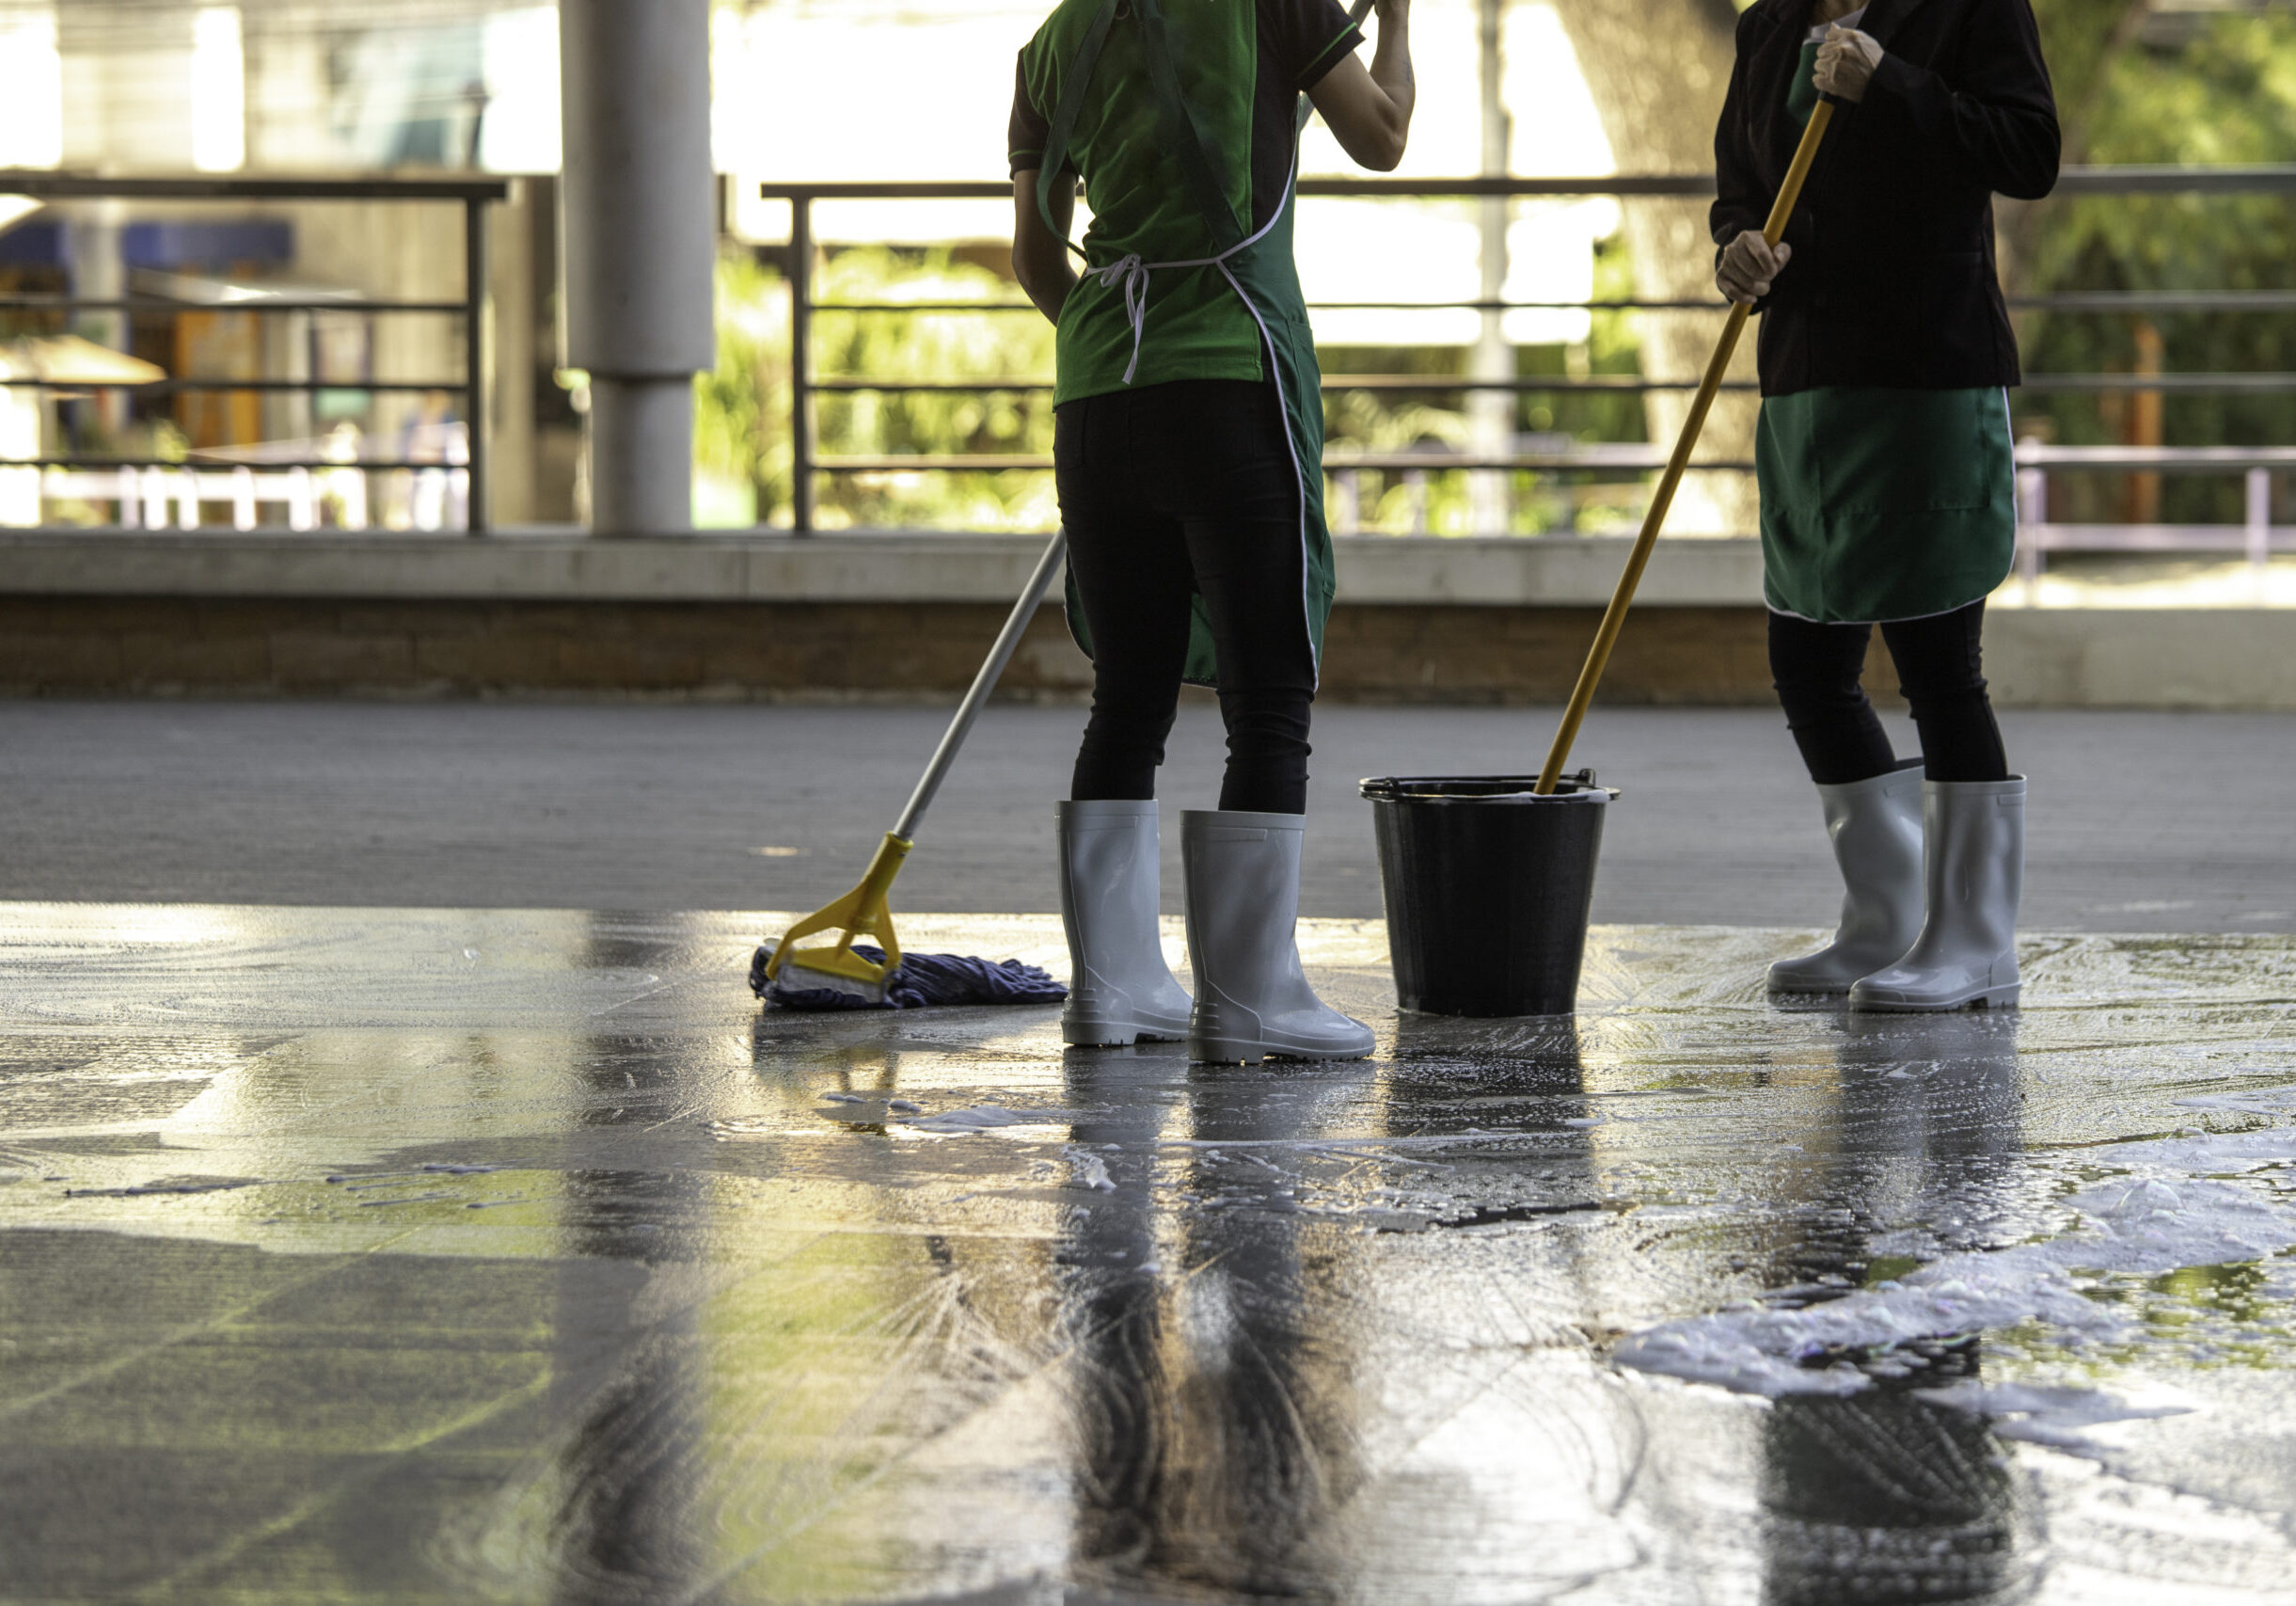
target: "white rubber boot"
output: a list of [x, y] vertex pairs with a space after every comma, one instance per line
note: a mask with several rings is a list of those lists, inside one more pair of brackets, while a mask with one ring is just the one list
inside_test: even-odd
[[1920, 934], [1924, 916], [1924, 838], [1921, 760], [1915, 759], [1892, 771], [1853, 784], [1818, 786], [1826, 824], [1845, 890], [1838, 929], [1830, 945], [1813, 953], [1775, 963], [1768, 972], [1767, 987], [1772, 994], [1833, 994], [1846, 993], [1853, 983], [1904, 958]]
[[1180, 1041], [1188, 1032], [1193, 1000], [1176, 980], [1163, 955], [1158, 928], [1159, 869], [1157, 804], [1150, 801], [1064, 801], [1057, 804], [1063, 917], [1072, 967], [1069, 993], [1062, 1016], [1062, 1041], [1074, 1045], [1117, 1046], [1142, 1040]]
[[1272, 1056], [1309, 1059], [1359, 1059], [1371, 1052], [1375, 1040], [1370, 1028], [1322, 1003], [1306, 979], [1294, 938], [1305, 816], [1231, 811], [1188, 811], [1181, 816], [1187, 935], [1197, 996], [1187, 1042], [1191, 1060], [1251, 1064]]
[[2026, 779], [2016, 775], [2001, 782], [1924, 784], [1926, 917], [1918, 941], [1899, 962], [1858, 981], [1848, 1000], [1852, 1010], [1911, 1011], [2015, 1006], [2020, 992], [2016, 947], [2016, 926], [2022, 883]]

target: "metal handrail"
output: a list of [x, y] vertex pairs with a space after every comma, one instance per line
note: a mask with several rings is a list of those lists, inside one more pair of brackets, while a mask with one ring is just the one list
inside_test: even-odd
[[[2078, 292], [2005, 297], [2011, 310], [2112, 312], [2152, 311], [2187, 312], [2284, 312], [2296, 310], [2296, 291], [2243, 292]], [[1728, 305], [1708, 299], [1626, 299], [1578, 301], [1468, 300], [1432, 302], [1422, 300], [1313, 301], [1310, 309], [1326, 310], [1483, 311], [1537, 310], [1666, 310], [1726, 312]], [[879, 301], [876, 302], [815, 302], [814, 311], [880, 313], [1025, 313], [1038, 310], [1028, 301], [958, 301], [937, 302]]]
[[[1296, 188], [1301, 196], [1405, 199], [1509, 199], [1610, 196], [1702, 199], [1716, 194], [1716, 177], [1711, 172], [1597, 177], [1471, 176], [1429, 179], [1343, 177], [1301, 178]], [[2059, 174], [2055, 193], [2296, 193], [2296, 165], [2190, 167], [2186, 166], [2096, 165], [2065, 167]], [[1010, 199], [1012, 185], [1005, 181], [861, 181], [761, 184], [765, 199]]]
[[[1327, 453], [1322, 464], [1326, 471], [1396, 471], [1528, 470], [1562, 473], [1646, 472], [1665, 467], [1666, 449], [1641, 443], [1606, 443], [1568, 453], [1517, 453], [1501, 455], [1481, 455], [1448, 452], [1377, 452]], [[816, 458], [815, 469], [825, 471], [873, 473], [939, 471], [989, 472], [1052, 469], [1055, 465], [1051, 455], [1033, 453], [890, 453]], [[1751, 472], [1756, 465], [1748, 460], [1709, 459], [1691, 462], [1692, 471]]]
[[213, 453], [236, 449], [217, 448], [179, 460], [154, 456], [10, 458], [0, 461], [0, 469], [55, 469], [101, 472], [124, 469], [215, 473], [245, 467], [269, 472], [302, 469], [316, 472], [346, 469], [441, 471], [459, 470], [467, 466], [460, 460], [388, 457], [247, 459], [218, 456]]
[[2260, 470], [2296, 471], [2296, 447], [2216, 446], [2212, 447], [2067, 446], [2030, 442], [2019, 444], [2015, 451], [2019, 467], [2040, 469], [2116, 472], [2222, 473]]
[[466, 302], [399, 302], [325, 297], [298, 299], [284, 297], [258, 296], [241, 300], [208, 303], [190, 303], [172, 297], [148, 295], [109, 299], [14, 294], [0, 295], [0, 310], [74, 311], [178, 312], [186, 310], [270, 313], [295, 312], [341, 312], [364, 314], [457, 314], [466, 310]]
[[28, 377], [0, 379], [0, 390], [18, 389], [73, 391], [130, 390], [145, 395], [225, 392], [280, 393], [332, 391], [369, 391], [382, 393], [420, 393], [466, 390], [464, 381], [445, 379], [416, 381], [219, 378], [173, 378], [150, 381], [126, 381], [56, 380]]
[[92, 199], [189, 200], [285, 200], [324, 199], [452, 200], [476, 203], [505, 200], [509, 194], [509, 181], [500, 178], [282, 176], [189, 175], [119, 177], [82, 172], [0, 167], [0, 192], [40, 199]]
[[[464, 320], [464, 375], [452, 381], [394, 381], [324, 379], [174, 378], [148, 383], [0, 379], [0, 388], [85, 390], [128, 390], [161, 395], [195, 392], [447, 391], [463, 397], [467, 461], [408, 465], [466, 474], [467, 534], [481, 536], [487, 531], [488, 453], [484, 351], [488, 263], [485, 208], [510, 195], [509, 181], [498, 178], [296, 177], [189, 176], [130, 178], [81, 173], [0, 168], [0, 193], [41, 199], [106, 199], [217, 202], [323, 200], [451, 201], [462, 206], [464, 295], [453, 301], [388, 302], [365, 298], [261, 297], [209, 304], [142, 295], [105, 299], [19, 294], [0, 295], [0, 310], [249, 314], [316, 312], [461, 315]], [[8, 461], [5, 466], [102, 469], [162, 466], [118, 459], [71, 458]], [[390, 468], [397, 461], [345, 464], [313, 456], [265, 464], [267, 469]]]
[[[1605, 374], [1576, 377], [1537, 375], [1498, 378], [1408, 374], [1327, 374], [1321, 381], [1325, 391], [1453, 392], [1457, 391], [1507, 392], [1521, 394], [1629, 394], [1698, 390], [1698, 380], [1663, 380], [1625, 374]], [[2025, 374], [2019, 388], [2044, 392], [2169, 392], [2201, 394], [2296, 393], [2296, 372], [2200, 374]], [[813, 379], [807, 389], [815, 393], [1039, 393], [1054, 390], [1053, 381], [1010, 379], [931, 380], [845, 376]], [[1750, 393], [1761, 389], [1755, 380], [1724, 381], [1719, 390]]]
[[[791, 204], [793, 533], [807, 536], [816, 528], [816, 472], [1042, 469], [1052, 461], [1038, 453], [821, 455], [816, 450], [811, 401], [819, 393], [1044, 393], [1053, 386], [1042, 379], [912, 380], [813, 376], [810, 360], [812, 318], [818, 312], [958, 314], [1034, 312], [1030, 302], [817, 302], [813, 299], [814, 203], [855, 199], [1005, 199], [1013, 185], [999, 181], [761, 183], [760, 196]], [[1595, 197], [1703, 199], [1717, 191], [1714, 174], [1689, 173], [1604, 177], [1308, 178], [1297, 182], [1300, 196], [1404, 199], [1506, 199]], [[2069, 166], [2060, 173], [2055, 194], [2296, 194], [2296, 166], [2200, 167]], [[2296, 470], [2296, 458], [2233, 449], [2139, 449], [2114, 456], [2114, 449], [2026, 447], [2017, 449], [2020, 471], [2272, 472]], [[1697, 382], [1626, 375], [1476, 377], [1412, 374], [1334, 375], [1323, 379], [1326, 391], [1573, 393], [1635, 394], [1696, 390]], [[1520, 453], [1496, 458], [1455, 453], [1329, 453], [1322, 467], [1333, 471], [1390, 469], [1610, 471], [1656, 466], [1657, 451], [1621, 443], [1618, 448], [1565, 453]], [[2248, 292], [2079, 292], [2009, 298], [2012, 310], [2070, 313], [2296, 311], [2296, 289]], [[2024, 375], [2022, 387], [2038, 392], [2296, 393], [2296, 372], [2170, 374], [2044, 374]], [[1725, 313], [1719, 300], [1626, 299], [1576, 302], [1311, 302], [1322, 310], [1653, 310]], [[1752, 464], [1706, 460], [1692, 466], [1703, 471], [1751, 472]], [[1751, 381], [1728, 381], [1725, 390], [1758, 390]]]
[[[2026, 442], [2013, 448], [2019, 469], [2071, 472], [2224, 474], [2255, 471], [2296, 472], [2296, 448], [2260, 447], [2158, 448], [2055, 446]], [[1531, 470], [1550, 472], [1644, 471], [1664, 467], [1669, 453], [1662, 444], [1622, 442], [1594, 444], [1565, 452], [1523, 451], [1496, 456], [1443, 451], [1328, 452], [1322, 464], [1327, 470]], [[1054, 467], [1052, 456], [1040, 453], [916, 453], [843, 454], [815, 460], [817, 469], [849, 472], [1044, 470]], [[1694, 459], [1693, 470], [1751, 472], [1756, 466], [1750, 460]]]

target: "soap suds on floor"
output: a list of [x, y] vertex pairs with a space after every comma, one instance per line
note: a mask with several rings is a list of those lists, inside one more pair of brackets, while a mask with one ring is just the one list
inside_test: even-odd
[[1069, 1185], [1092, 1190], [1113, 1192], [1116, 1185], [1105, 1162], [1100, 1155], [1074, 1145], [1064, 1148], [1063, 1154], [1070, 1169]]
[[1915, 1391], [1916, 1397], [1934, 1405], [1989, 1419], [2000, 1437], [2047, 1445], [2077, 1454], [2095, 1454], [2098, 1447], [2079, 1430], [2118, 1422], [2146, 1420], [2189, 1413], [2193, 1407], [2182, 1404], [2136, 1405], [2097, 1389], [2020, 1384], [1987, 1385], [1966, 1378], [1944, 1388]]
[[1798, 1309], [1737, 1309], [1656, 1326], [1628, 1337], [1614, 1353], [1623, 1366], [1765, 1396], [1854, 1393], [1872, 1386], [1869, 1373], [1842, 1357], [2037, 1320], [2062, 1332], [2104, 1339], [2131, 1329], [2130, 1316], [2082, 1295], [2076, 1277], [2086, 1274], [2157, 1276], [2184, 1268], [2256, 1261], [2296, 1245], [2296, 1207], [2247, 1185], [2214, 1178], [2296, 1162], [2296, 1130], [2135, 1141], [2087, 1152], [2090, 1166], [2129, 1168], [2127, 1174], [2075, 1193], [2067, 1201], [2083, 1220], [2081, 1228], [2042, 1242], [1948, 1256], [1908, 1274], [1824, 1303]]

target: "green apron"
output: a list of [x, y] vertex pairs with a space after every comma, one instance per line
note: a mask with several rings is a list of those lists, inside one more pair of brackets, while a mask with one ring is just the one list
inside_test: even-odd
[[[1085, 277], [1122, 290], [1132, 331], [1134, 366], [1145, 340], [1148, 281], [1158, 272], [1217, 273], [1240, 299], [1260, 332], [1266, 376], [1277, 389], [1287, 427], [1287, 442], [1300, 492], [1303, 601], [1318, 671], [1335, 587], [1334, 549], [1324, 516], [1322, 472], [1324, 424], [1320, 369], [1292, 253], [1299, 135], [1313, 110], [1306, 94], [1298, 98], [1291, 176], [1270, 223], [1248, 234], [1249, 216], [1238, 219], [1226, 175], [1228, 153], [1204, 135], [1181, 88], [1169, 30], [1158, 0], [1129, 0], [1158, 108], [1164, 150], [1176, 162], [1214, 244], [1215, 255], [1167, 262], [1146, 262], [1136, 251], [1104, 263], [1086, 262]], [[1126, 0], [1104, 0], [1065, 76], [1039, 171], [1038, 208], [1048, 227], [1060, 233], [1050, 212], [1050, 188], [1069, 157], [1069, 145], [1103, 46]], [[1190, 684], [1217, 686], [1217, 665], [1206, 606], [1200, 593], [1193, 598], [1191, 637], [1182, 677]], [[1067, 618], [1072, 637], [1089, 659], [1094, 651], [1072, 570], [1067, 580]], [[1371, 0], [1358, 0], [1351, 14], [1358, 24], [1370, 11]]]
[[[2012, 571], [2016, 541], [2014, 443], [2005, 392], [1997, 389], [1933, 390], [1828, 387], [1765, 398], [1758, 423], [1756, 449], [1766, 604], [1773, 610], [1822, 623], [1874, 623], [1924, 617], [1952, 611], [1988, 596]], [[1810, 40], [1789, 87], [1788, 111], [1804, 124], [1818, 100], [1813, 75], [1818, 44]]]

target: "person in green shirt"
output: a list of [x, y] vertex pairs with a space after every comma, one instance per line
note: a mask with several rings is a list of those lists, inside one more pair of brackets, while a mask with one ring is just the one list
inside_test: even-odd
[[[1790, 728], [1817, 790], [1847, 895], [1833, 943], [1770, 969], [1773, 992], [1846, 994], [1851, 1009], [1918, 1010], [2015, 1004], [2020, 992], [2014, 933], [2021, 891], [2026, 778], [2011, 774], [1980, 666], [1984, 600], [2010, 572], [2015, 549], [2014, 457], [2005, 389], [2020, 380], [2016, 342], [1995, 270], [1992, 195], [2036, 199], [2054, 187], [2062, 138], [2031, 0], [1758, 0], [1739, 17], [1736, 62], [1717, 137], [1718, 196], [1712, 217], [1720, 289], [1763, 312], [1759, 349], [1763, 404], [1756, 442], [1771, 669]], [[1900, 763], [1860, 683], [1871, 635], [1879, 626], [1924, 742], [1924, 757]], [[1838, 103], [1797, 212], [1775, 249], [1762, 223], [1821, 94]]]
[[[1385, 171], [1401, 160], [1415, 98], [1408, 42], [1409, 0], [1377, 0], [1379, 42], [1369, 69], [1357, 57], [1360, 20], [1331, 0], [1063, 0], [1020, 55], [1008, 144], [1017, 208], [1012, 263], [1024, 291], [1057, 326], [1055, 466], [1069, 559], [1068, 620], [1094, 666], [1094, 702], [1058, 826], [1072, 979], [1063, 1039], [1079, 1046], [1184, 1038], [1195, 1059], [1255, 1063], [1268, 1057], [1360, 1057], [1374, 1046], [1369, 1028], [1324, 1005], [1306, 983], [1294, 940], [1311, 707], [1334, 580], [1322, 502], [1321, 378], [1291, 250], [1298, 140], [1312, 105], [1354, 160]], [[1182, 814], [1187, 930], [1196, 997], [1178, 987], [1159, 942], [1155, 776], [1184, 680], [1216, 687], [1229, 742], [1219, 809]], [[1068, 244], [1079, 178], [1093, 215], [1080, 248]]]

